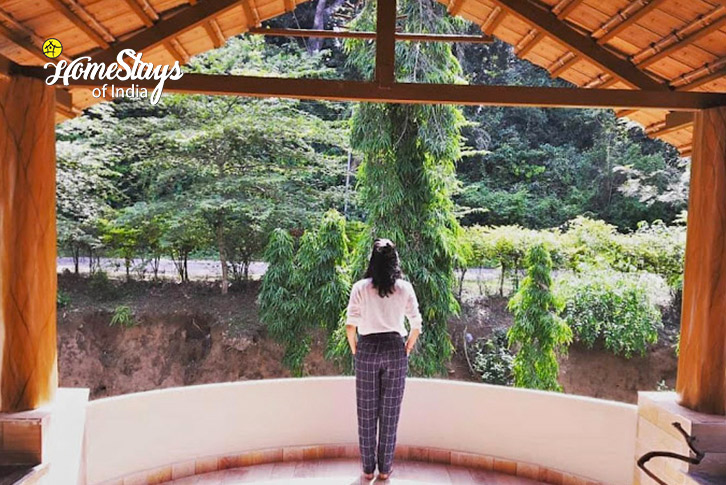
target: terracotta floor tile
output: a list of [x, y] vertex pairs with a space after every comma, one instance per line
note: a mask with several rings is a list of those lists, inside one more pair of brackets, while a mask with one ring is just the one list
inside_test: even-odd
[[360, 472], [360, 463], [358, 459], [347, 458], [341, 459], [317, 460], [275, 463], [223, 470], [169, 482], [169, 485], [237, 485], [253, 483], [261, 485], [412, 485], [421, 484], [452, 485], [542, 485], [540, 482], [490, 471], [433, 463], [402, 460], [396, 460], [394, 464], [394, 472], [388, 481], [375, 480], [369, 481], [362, 479]]

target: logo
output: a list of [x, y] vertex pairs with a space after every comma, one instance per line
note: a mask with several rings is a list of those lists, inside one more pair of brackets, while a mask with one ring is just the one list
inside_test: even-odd
[[[172, 66], [166, 65], [156, 65], [142, 61], [142, 53], [138, 53], [131, 49], [125, 49], [117, 54], [116, 62], [110, 64], [93, 62], [91, 57], [86, 56], [77, 58], [70, 62], [62, 60], [57, 63], [46, 63], [44, 68], [55, 68], [54, 74], [46, 78], [45, 83], [51, 86], [59, 82], [68, 87], [70, 80], [109, 81], [109, 84], [90, 83], [99, 87], [93, 88], [92, 93], [93, 98], [121, 97], [148, 98], [152, 104], [156, 104], [160, 99], [166, 80], [179, 80], [183, 75], [180, 64], [177, 60]], [[113, 86], [112, 81], [124, 82], [124, 86]], [[54, 39], [49, 39], [46, 43], [53, 41], [58, 42]], [[57, 51], [56, 57], [61, 54]]]
[[42, 48], [44, 55], [49, 58], [54, 59], [61, 55], [63, 48], [61, 42], [54, 38], [50, 38], [44, 41]]

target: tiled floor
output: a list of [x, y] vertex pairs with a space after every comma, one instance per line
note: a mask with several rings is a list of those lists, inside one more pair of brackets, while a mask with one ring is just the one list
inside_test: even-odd
[[375, 484], [384, 485], [447, 484], [468, 485], [475, 484], [498, 485], [539, 485], [541, 482], [494, 472], [427, 463], [398, 460], [394, 466], [394, 471], [388, 481], [383, 482], [379, 480], [368, 481], [361, 478], [359, 460], [351, 459], [331, 459], [318, 461], [289, 462], [252, 466], [205, 474], [173, 481], [169, 485], [231, 485], [253, 483], [268, 485], [281, 485], [285, 484], [300, 485], [362, 485]]

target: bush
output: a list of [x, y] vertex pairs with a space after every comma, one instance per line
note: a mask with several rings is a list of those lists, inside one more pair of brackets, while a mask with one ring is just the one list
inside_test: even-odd
[[117, 297], [117, 288], [109, 278], [105, 271], [97, 271], [90, 274], [88, 284], [91, 292], [98, 300], [110, 300]]
[[121, 326], [125, 328], [130, 328], [136, 326], [137, 322], [131, 309], [131, 308], [125, 305], [117, 306], [112, 316], [110, 323], [111, 326]]
[[496, 331], [492, 337], [488, 339], [481, 339], [477, 340], [473, 347], [473, 352], [472, 365], [473, 369], [483, 382], [491, 384], [511, 386], [514, 382], [513, 369], [513, 361], [514, 357], [508, 349], [507, 335], [505, 331]]
[[71, 299], [69, 295], [68, 295], [64, 292], [58, 289], [57, 294], [57, 307], [59, 308], [63, 308], [69, 305], [71, 301]]
[[659, 306], [667, 304], [670, 299], [670, 292], [664, 280], [656, 275], [645, 273], [622, 273], [610, 270], [597, 270], [591, 269], [580, 274], [563, 276], [558, 282], [557, 289], [558, 298], [565, 302], [563, 316], [572, 329], [577, 340], [591, 347], [599, 340], [603, 340], [605, 348], [617, 355], [622, 355], [629, 358], [635, 354], [644, 354], [648, 347], [658, 341], [658, 331], [662, 325]]

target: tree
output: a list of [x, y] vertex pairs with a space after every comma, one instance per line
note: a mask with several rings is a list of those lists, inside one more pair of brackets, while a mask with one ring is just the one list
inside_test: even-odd
[[528, 272], [519, 290], [510, 301], [508, 307], [514, 316], [514, 323], [507, 333], [510, 347], [518, 347], [513, 366], [516, 386], [546, 390], [561, 390], [557, 381], [559, 370], [557, 354], [565, 350], [572, 339], [572, 331], [557, 314], [561, 307], [553, 296], [551, 275], [552, 263], [548, 252], [542, 244], [533, 246], [527, 256]]
[[258, 299], [260, 320], [267, 328], [270, 335], [285, 346], [284, 363], [294, 369], [302, 370], [302, 359], [297, 358], [302, 353], [307, 354], [309, 347], [309, 337], [300, 332], [300, 326], [304, 324], [303, 320], [295, 315], [295, 301], [296, 295], [293, 281], [295, 270], [294, 266], [295, 246], [293, 238], [286, 230], [277, 228], [272, 232], [263, 256], [268, 264], [268, 268], [263, 278]]
[[[459, 310], [453, 291], [455, 280], [453, 270], [458, 257], [456, 242], [459, 229], [451, 197], [455, 184], [455, 163], [460, 153], [460, 130], [463, 120], [461, 112], [457, 107], [368, 103], [355, 106], [352, 122], [352, 145], [364, 155], [358, 171], [358, 186], [368, 228], [358, 247], [357, 276], [361, 274], [374, 237], [387, 237], [395, 242], [400, 254], [403, 271], [411, 281], [418, 295], [425, 326], [418, 351], [411, 356], [411, 365], [415, 372], [425, 375], [443, 374], [452, 352], [447, 320]], [[459, 81], [461, 71], [449, 45], [444, 43], [396, 43], [397, 79], [410, 82], [451, 83]], [[433, 0], [404, 0], [399, 3], [399, 13], [403, 18], [403, 27], [406, 31], [447, 33], [455, 31], [459, 22], [446, 14], [444, 8]], [[364, 77], [372, 77], [375, 53], [373, 46], [367, 41], [351, 40], [346, 44], [350, 65]], [[352, 26], [357, 29], [374, 30], [376, 2], [368, 2]]]

